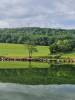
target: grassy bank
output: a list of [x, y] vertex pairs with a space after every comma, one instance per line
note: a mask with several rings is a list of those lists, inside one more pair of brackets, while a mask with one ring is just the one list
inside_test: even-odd
[[44, 63], [32, 62], [33, 63], [25, 62], [16, 62], [18, 61], [12, 62], [13, 61], [9, 62], [0, 62], [0, 69], [12, 69], [16, 68], [17, 69], [22, 68], [20, 69], [29, 68], [31, 67], [32, 68], [48, 68], [49, 67], [48, 63]]
[[61, 57], [66, 58], [75, 58], [75, 52], [71, 52], [69, 53], [63, 54], [63, 56]]
[[[21, 44], [12, 44], [4, 43], [0, 43], [0, 56], [13, 57], [28, 57], [28, 51], [26, 46]], [[49, 49], [48, 48], [50, 47], [46, 46], [37, 46], [37, 48], [38, 52], [33, 53], [33, 57], [39, 57], [37, 56], [41, 57], [42, 55], [42, 57], [50, 55], [49, 54]], [[65, 58], [71, 57], [69, 58], [75, 58], [75, 52], [71, 52], [69, 53], [65, 53], [61, 56]]]

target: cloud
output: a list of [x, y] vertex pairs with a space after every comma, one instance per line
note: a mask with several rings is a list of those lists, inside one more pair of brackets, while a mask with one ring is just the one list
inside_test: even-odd
[[4, 21], [0, 21], [0, 28], [4, 28], [5, 27], [9, 28], [9, 23]]
[[73, 0], [10, 0], [12, 1], [8, 0], [4, 0], [0, 1], [0, 27], [24, 27], [28, 26], [43, 27], [51, 27], [60, 28], [58, 27], [63, 28], [75, 28], [75, 5], [74, 7], [75, 1]]

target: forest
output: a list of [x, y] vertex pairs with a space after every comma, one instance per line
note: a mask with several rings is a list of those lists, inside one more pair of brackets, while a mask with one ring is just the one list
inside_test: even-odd
[[65, 29], [55, 29], [47, 28], [31, 27], [26, 27], [22, 28], [15, 28], [7, 29], [9, 28], [0, 29], [0, 43], [11, 43], [20, 44], [24, 44], [28, 42], [26, 41], [33, 41], [35, 45], [46, 46], [50, 46], [50, 50], [52, 53], [63, 52], [67, 52], [74, 51], [75, 49], [75, 30]]

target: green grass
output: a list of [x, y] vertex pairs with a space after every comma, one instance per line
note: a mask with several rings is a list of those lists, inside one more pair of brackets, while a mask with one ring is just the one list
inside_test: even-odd
[[67, 58], [71, 57], [69, 58], [75, 58], [75, 52], [71, 52], [71, 53], [62, 54], [64, 55], [61, 57]]
[[[0, 43], [0, 56], [4, 56], [13, 57], [28, 57], [28, 52], [27, 47], [21, 44], [10, 44], [4, 43]], [[33, 53], [33, 57], [42, 56], [48, 56], [49, 52], [49, 50], [47, 46], [37, 46], [37, 48], [38, 52]]]
[[[4, 43], [0, 43], [0, 56], [13, 57], [28, 57], [28, 51], [26, 46], [21, 44], [14, 44]], [[49, 51], [48, 46], [36, 46], [36, 47], [38, 51], [38, 52], [33, 53], [33, 57], [44, 56], [48, 56], [49, 55]], [[66, 53], [61, 56], [65, 58], [71, 57], [69, 58], [75, 58], [75, 52], [70, 52], [72, 53]]]
[[48, 68], [50, 66], [46, 63], [31, 62], [33, 63], [29, 64], [29, 62], [22, 62], [14, 61], [16, 62], [10, 61], [12, 62], [0, 62], [0, 69], [5, 69], [5, 68], [9, 69], [10, 67], [10, 69], [17, 68], [31, 68], [29, 67], [34, 68]]

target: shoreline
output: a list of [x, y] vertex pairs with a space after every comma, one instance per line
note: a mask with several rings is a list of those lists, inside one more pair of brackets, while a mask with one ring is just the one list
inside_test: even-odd
[[24, 58], [20, 57], [22, 58], [18, 57], [7, 57], [1, 56], [0, 59], [0, 61], [23, 61], [23, 62], [27, 61], [40, 62], [45, 62], [50, 63], [48, 62], [53, 62], [53, 61], [58, 63], [62, 62], [66, 63], [64, 62], [69, 62], [74, 63], [75, 62], [75, 58], [49, 58], [41, 57], [43, 58], [40, 57], [34, 58], [22, 57]]

